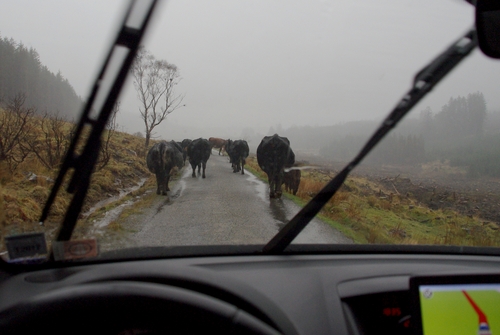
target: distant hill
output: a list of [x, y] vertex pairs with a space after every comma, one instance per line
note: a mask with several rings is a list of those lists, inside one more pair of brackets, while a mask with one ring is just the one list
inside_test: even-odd
[[8, 101], [18, 94], [22, 94], [26, 96], [25, 107], [35, 107], [38, 113], [42, 113], [47, 112], [51, 114], [57, 113], [69, 120], [75, 119], [79, 112], [83, 102], [69, 82], [64, 78], [60, 72], [56, 74], [52, 73], [47, 67], [41, 64], [38, 52], [33, 48], [28, 48], [21, 43], [16, 42], [11, 38], [0, 38], [0, 101]]

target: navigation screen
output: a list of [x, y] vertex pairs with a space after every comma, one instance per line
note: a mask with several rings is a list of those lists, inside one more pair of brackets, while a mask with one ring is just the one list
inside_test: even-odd
[[422, 324], [422, 331], [424, 335], [485, 335], [496, 334], [500, 335], [500, 283], [483, 283], [479, 284], [454, 284], [418, 285], [419, 295], [420, 309]]

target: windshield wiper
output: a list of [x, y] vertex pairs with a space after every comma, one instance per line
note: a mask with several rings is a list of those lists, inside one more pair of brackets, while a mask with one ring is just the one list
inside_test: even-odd
[[263, 249], [263, 253], [272, 254], [276, 254], [282, 252], [305, 227], [331, 198], [342, 185], [349, 174], [362, 160], [411, 109], [417, 103], [429, 92], [433, 89], [436, 84], [467, 56], [477, 45], [476, 29], [472, 29], [453, 44], [419, 72], [416, 75], [413, 81], [413, 85], [409, 92], [402, 98], [394, 109], [386, 118], [354, 159], [341, 171], [315, 196], [273, 237]]
[[[91, 176], [97, 160], [101, 143], [101, 137], [126, 78], [150, 19], [158, 0], [141, 1], [133, 0], [129, 6], [119, 33], [94, 84], [91, 94], [86, 104], [72, 140], [63, 162], [60, 170], [40, 218], [41, 225], [47, 218], [53, 203], [67, 173], [72, 168], [74, 172], [68, 186], [67, 191], [74, 194], [55, 241], [66, 241], [70, 239], [75, 226], [88, 190]], [[91, 131], [89, 136], [80, 155], [76, 154], [77, 144], [82, 141], [84, 127], [89, 127]], [[100, 112], [96, 116], [92, 116], [96, 111]]]

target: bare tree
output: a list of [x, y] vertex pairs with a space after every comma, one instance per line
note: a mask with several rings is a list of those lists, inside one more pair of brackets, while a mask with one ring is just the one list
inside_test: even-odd
[[0, 109], [0, 162], [5, 161], [8, 165], [11, 171], [15, 169], [19, 163], [23, 162], [29, 153], [21, 144], [25, 142], [32, 134], [32, 117], [35, 112], [35, 108], [25, 108], [24, 105], [26, 98], [25, 94], [20, 93], [16, 95], [7, 102], [2, 112]]
[[115, 134], [118, 127], [118, 124], [116, 120], [116, 117], [119, 111], [120, 102], [116, 102], [114, 106], [108, 122], [106, 126], [106, 131], [107, 132], [103, 133], [102, 140], [99, 157], [96, 168], [98, 171], [104, 168], [109, 162], [112, 155], [111, 144], [111, 140]]
[[141, 103], [140, 114], [145, 126], [145, 147], [148, 148], [150, 139], [154, 136], [153, 130], [157, 126], [171, 113], [182, 106], [182, 101], [185, 95], [175, 94], [174, 89], [180, 80], [178, 69], [174, 64], [171, 64], [164, 60], [158, 60], [148, 51], [142, 46], [138, 52], [132, 70], [132, 74], [134, 78], [134, 85]]
[[31, 151], [46, 168], [50, 169], [57, 168], [61, 163], [70, 141], [70, 130], [67, 125], [67, 121], [57, 113], [53, 115], [45, 111], [44, 115], [38, 118], [34, 118], [34, 123], [40, 134], [28, 137], [21, 145], [27, 150]]

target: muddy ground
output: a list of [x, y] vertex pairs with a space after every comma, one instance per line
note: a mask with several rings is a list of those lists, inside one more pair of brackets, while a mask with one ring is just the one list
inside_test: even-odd
[[[453, 209], [462, 214], [479, 218], [485, 222], [493, 222], [500, 225], [500, 180], [493, 178], [467, 178], [465, 170], [449, 166], [448, 162], [435, 162], [417, 166], [376, 166], [362, 165], [356, 168], [352, 174], [362, 176], [381, 183], [390, 193], [405, 197], [410, 197], [434, 210], [441, 209]], [[323, 161], [317, 157], [304, 157], [303, 164], [317, 164], [330, 171], [339, 171], [343, 168], [344, 164]]]

